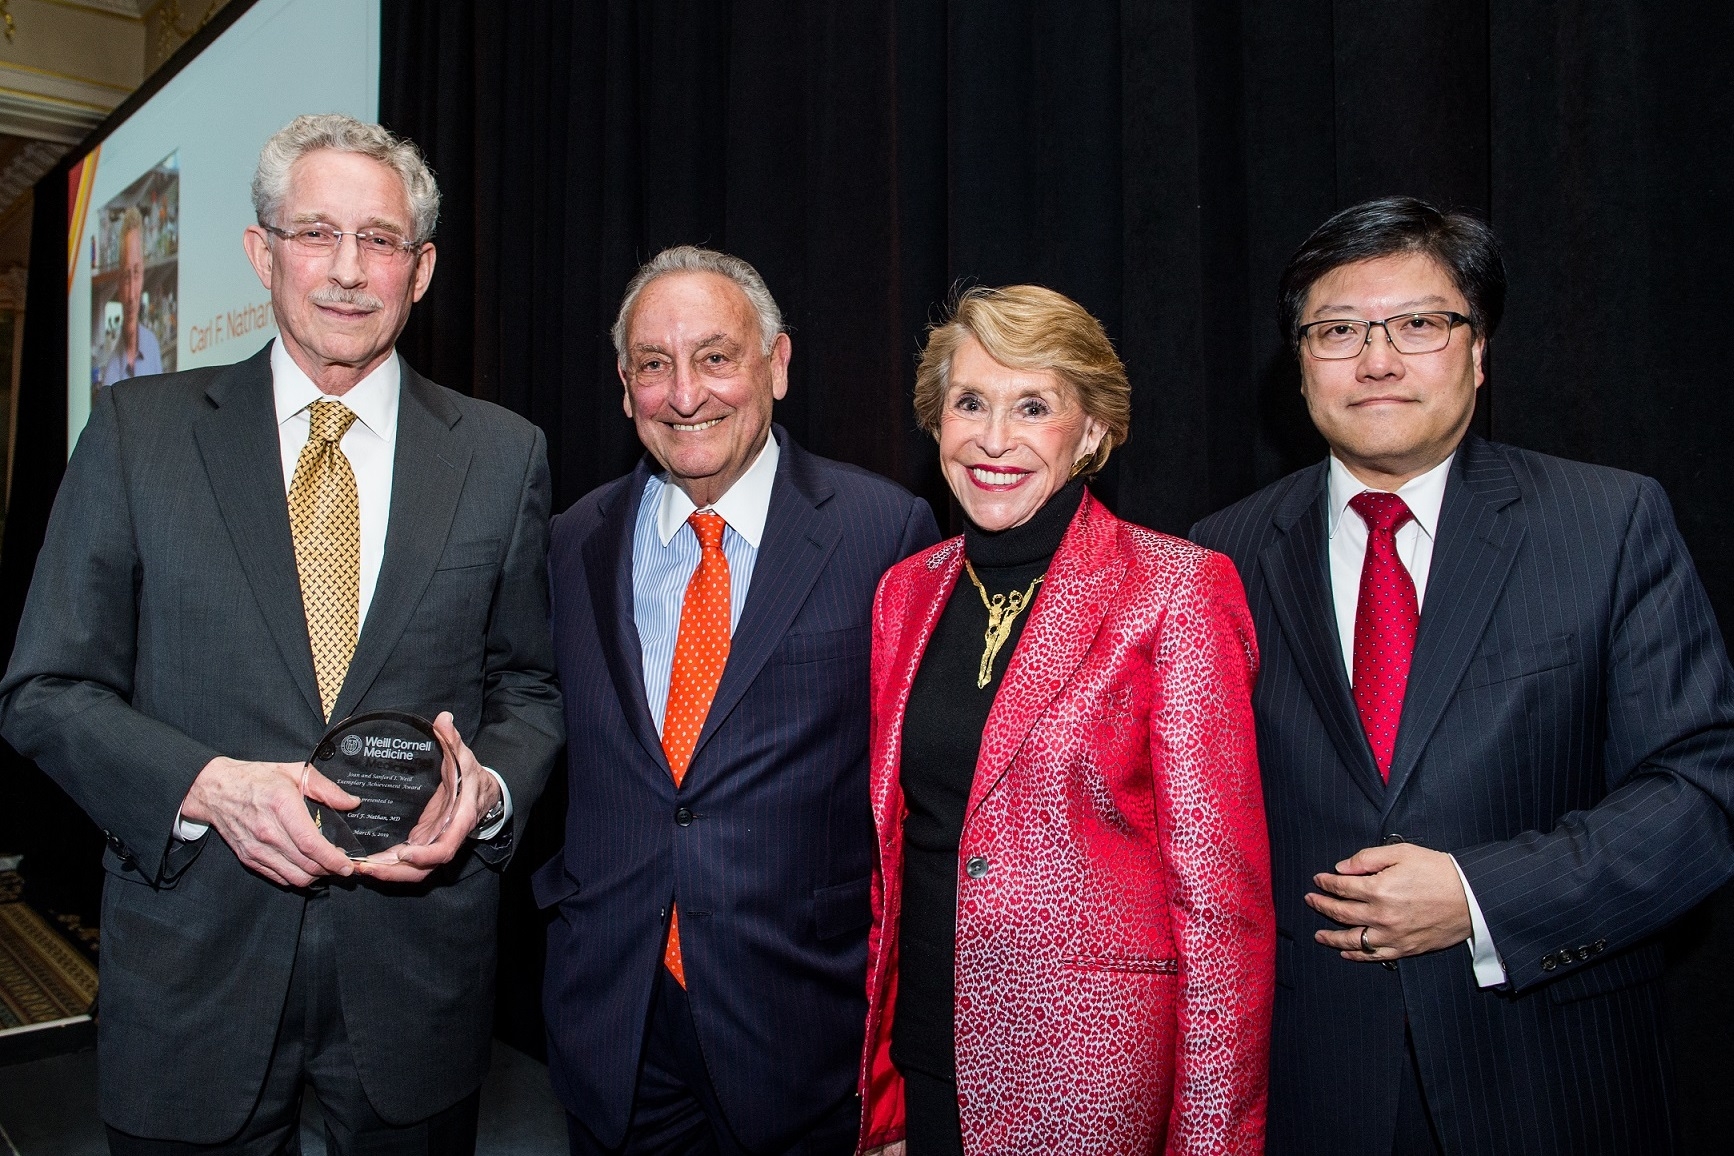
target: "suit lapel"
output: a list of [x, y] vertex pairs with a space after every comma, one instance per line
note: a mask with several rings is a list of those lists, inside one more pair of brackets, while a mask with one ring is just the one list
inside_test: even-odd
[[882, 834], [902, 823], [902, 794], [899, 771], [906, 710], [925, 651], [962, 572], [964, 554], [962, 537], [943, 542], [909, 577], [909, 590], [899, 621], [885, 624], [897, 632], [892, 636], [888, 668], [874, 679], [876, 685], [888, 689], [891, 701], [876, 701], [873, 706], [883, 720], [881, 730], [893, 737], [893, 748], [884, 767], [883, 781], [888, 788], [875, 795], [874, 803]]
[[785, 435], [779, 437], [780, 457], [764, 532], [754, 566], [747, 602], [732, 640], [725, 670], [693, 752], [693, 766], [697, 768], [703, 747], [736, 706], [787, 632], [841, 538], [841, 528], [822, 509], [832, 496], [831, 488], [810, 466], [807, 455]]
[[1387, 793], [1353, 701], [1337, 628], [1328, 561], [1327, 465], [1322, 464], [1298, 485], [1274, 518], [1280, 535], [1259, 555], [1265, 588], [1270, 596], [1305, 685], [1342, 760], [1357, 785], [1376, 807], [1383, 807]]
[[446, 543], [470, 463], [471, 451], [453, 432], [461, 412], [432, 384], [402, 363], [390, 509], [383, 559], [370, 606], [343, 686], [333, 708], [333, 722], [348, 716], [362, 699], [395, 648], [430, 581]]
[[1464, 440], [1450, 471], [1393, 759], [1386, 805], [1388, 810], [1406, 785], [1478, 647], [1527, 530], [1509, 508], [1521, 495], [1508, 464], [1481, 439], [1470, 436]]
[[629, 477], [625, 487], [602, 513], [602, 523], [588, 536], [581, 551], [604, 660], [634, 736], [661, 771], [663, 781], [672, 783], [672, 776], [654, 721], [650, 715], [644, 683], [641, 640], [636, 627], [633, 591], [633, 552], [637, 513], [651, 469], [647, 456]]
[[1111, 595], [1121, 584], [1127, 566], [1118, 549], [1116, 520], [1088, 492], [1054, 557], [990, 711], [984, 732], [967, 814], [972, 815], [1003, 777], [1032, 727], [1083, 662], [1109, 606]]
[[254, 357], [230, 367], [216, 378], [206, 393], [216, 407], [195, 422], [193, 432], [219, 510], [253, 594], [283, 660], [313, 713], [324, 717], [314, 671], [283, 482], [270, 365], [270, 342]]

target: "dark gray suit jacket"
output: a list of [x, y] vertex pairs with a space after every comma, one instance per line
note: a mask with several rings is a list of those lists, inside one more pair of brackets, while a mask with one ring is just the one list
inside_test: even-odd
[[[305, 759], [325, 729], [299, 590], [281, 471], [268, 347], [244, 363], [128, 382], [100, 392], [59, 491], [0, 698], [0, 733], [53, 777], [106, 831], [99, 1042], [104, 1120], [128, 1133], [198, 1142], [222, 1141], [243, 1123], [262, 1081], [287, 989], [306, 897], [245, 870], [216, 832], [188, 845], [171, 841], [171, 826], [192, 780], [213, 756], [282, 761]], [[432, 384], [404, 365], [387, 540], [375, 594], [332, 718], [377, 708], [451, 712], [477, 757], [507, 781], [521, 828], [563, 740], [547, 623], [545, 556], [550, 490], [542, 434], [522, 418]], [[472, 845], [420, 887], [333, 882], [330, 895], [345, 1023], [368, 1097], [387, 1120], [416, 1120], [453, 1103], [477, 1087], [487, 1067], [499, 870], [513, 842], [506, 834], [485, 846]]]
[[[1230, 555], [1241, 571], [1257, 626], [1263, 665], [1255, 699], [1279, 930], [1269, 1135], [1271, 1153], [1387, 1153], [1408, 1031], [1446, 1152], [1574, 1155], [1671, 1151], [1659, 984], [1663, 956], [1655, 935], [1734, 873], [1734, 682], [1719, 630], [1660, 487], [1650, 479], [1466, 438], [1451, 467], [1389, 783], [1381, 781], [1349, 691], [1330, 594], [1324, 464], [1294, 474], [1194, 526], [1193, 539]], [[1395, 969], [1344, 960], [1312, 939], [1329, 922], [1303, 904], [1313, 876], [1361, 848], [1395, 838], [1454, 853], [1473, 889], [1509, 975], [1504, 989], [1479, 989], [1466, 946], [1403, 960]]]

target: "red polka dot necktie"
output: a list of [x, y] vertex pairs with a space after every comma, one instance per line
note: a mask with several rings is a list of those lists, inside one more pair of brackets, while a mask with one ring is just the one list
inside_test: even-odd
[[[664, 750], [677, 790], [682, 783], [725, 668], [731, 643], [731, 609], [729, 564], [721, 546], [726, 521], [712, 510], [695, 511], [688, 519], [701, 545], [701, 559], [685, 590], [673, 660], [662, 737]], [[684, 989], [686, 982], [680, 949], [677, 912], [672, 910], [663, 963]]]
[[1414, 517], [1405, 502], [1395, 494], [1367, 491], [1358, 495], [1348, 503], [1368, 526], [1368, 541], [1360, 579], [1353, 643], [1353, 696], [1381, 775], [1388, 780], [1421, 613], [1413, 579], [1396, 554], [1395, 532]]

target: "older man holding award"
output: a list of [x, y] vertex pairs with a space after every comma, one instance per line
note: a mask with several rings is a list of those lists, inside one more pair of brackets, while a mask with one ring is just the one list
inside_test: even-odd
[[561, 745], [562, 721], [548, 638], [545, 565], [549, 488], [543, 435], [517, 416], [428, 382], [394, 354], [394, 343], [432, 276], [439, 190], [417, 149], [379, 127], [336, 115], [299, 118], [266, 142], [252, 186], [258, 224], [246, 230], [245, 251], [271, 295], [280, 336], [246, 362], [121, 383], [99, 393], [60, 490], [0, 698], [0, 733], [59, 782], [105, 831], [100, 1061], [101, 1109], [114, 1153], [276, 1152], [293, 1145], [305, 1086], [317, 1092], [331, 1152], [418, 1153], [474, 1150], [477, 1093], [489, 1056], [498, 873]]

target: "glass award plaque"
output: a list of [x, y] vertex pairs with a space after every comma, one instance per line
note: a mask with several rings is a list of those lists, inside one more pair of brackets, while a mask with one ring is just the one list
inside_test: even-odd
[[307, 762], [342, 789], [362, 799], [359, 807], [341, 812], [311, 798], [307, 799], [308, 810], [323, 836], [353, 859], [366, 858], [409, 840], [428, 803], [449, 776], [452, 789], [448, 797], [456, 799], [458, 772], [430, 723], [417, 715], [395, 711], [377, 711], [349, 717], [326, 733]]

